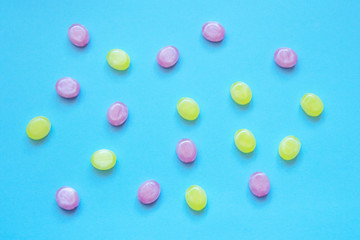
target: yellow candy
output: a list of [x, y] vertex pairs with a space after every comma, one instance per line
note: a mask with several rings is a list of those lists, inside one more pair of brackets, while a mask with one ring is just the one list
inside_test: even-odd
[[200, 110], [198, 105], [192, 98], [184, 97], [179, 100], [177, 104], [177, 109], [180, 116], [187, 120], [194, 120], [198, 117]]
[[186, 191], [186, 193], [185, 198], [187, 203], [190, 208], [196, 211], [199, 211], [206, 207], [207, 201], [207, 197], [205, 192], [201, 187], [196, 185], [191, 185]]
[[116, 162], [116, 158], [115, 154], [111, 151], [106, 149], [102, 149], [97, 151], [92, 155], [91, 160], [91, 162], [94, 167], [99, 170], [107, 170], [113, 168]]
[[303, 96], [301, 100], [301, 106], [305, 113], [310, 116], [315, 117], [319, 116], [322, 112], [324, 107], [323, 104], [323, 103], [320, 98], [316, 95], [311, 93], [308, 93]]
[[248, 85], [243, 82], [236, 82], [233, 84], [232, 85], [230, 90], [232, 99], [237, 103], [241, 105], [245, 105], [249, 103], [251, 101], [252, 95], [251, 89], [250, 89]]
[[125, 51], [118, 49], [114, 49], [110, 50], [107, 56], [107, 60], [109, 65], [113, 68], [117, 70], [125, 70], [129, 67], [130, 63], [130, 59], [128, 55]]
[[301, 146], [299, 139], [294, 136], [287, 136], [280, 142], [279, 149], [279, 155], [285, 160], [291, 160], [295, 158], [298, 154], [300, 150]]
[[237, 147], [240, 151], [244, 153], [248, 153], [252, 152], [255, 148], [256, 144], [256, 140], [254, 136], [249, 130], [245, 129], [239, 129], [235, 134], [234, 140]]
[[33, 118], [28, 124], [26, 130], [27, 135], [32, 139], [35, 140], [39, 140], [44, 138], [48, 135], [51, 128], [51, 125], [49, 120], [48, 119], [48, 118], [41, 116], [40, 116]]

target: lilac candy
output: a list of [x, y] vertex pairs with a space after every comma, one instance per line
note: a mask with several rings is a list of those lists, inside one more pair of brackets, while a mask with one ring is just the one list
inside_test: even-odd
[[70, 77], [64, 77], [66, 78], [62, 78], [57, 81], [55, 88], [57, 92], [61, 97], [68, 98], [73, 98], [77, 96], [78, 96], [80, 90], [80, 86], [78, 82], [74, 79]]
[[269, 179], [264, 172], [254, 172], [250, 177], [249, 182], [249, 186], [251, 191], [254, 195], [258, 197], [262, 197], [266, 196], [269, 192], [270, 188], [270, 183]]
[[298, 58], [296, 52], [289, 48], [284, 47], [277, 49], [274, 55], [274, 59], [277, 64], [278, 65], [283, 68], [290, 68], [295, 66]]
[[185, 163], [190, 163], [194, 161], [195, 161], [197, 154], [197, 150], [195, 145], [193, 141], [189, 139], [183, 139], [179, 141], [176, 148], [177, 155], [180, 160]]
[[75, 46], [80, 47], [84, 47], [88, 44], [89, 40], [89, 33], [88, 31], [83, 25], [79, 24], [74, 24], [70, 26], [68, 30], [68, 35], [69, 39]]
[[128, 115], [128, 109], [126, 105], [124, 103], [120, 102], [114, 102], [109, 108], [107, 112], [107, 118], [110, 124], [114, 126], [119, 126], [123, 124], [127, 119]]
[[72, 210], [76, 208], [79, 204], [79, 197], [77, 193], [73, 188], [69, 187], [62, 187], [58, 189], [55, 196], [56, 201], [59, 206], [60, 207], [66, 210]]
[[154, 180], [148, 180], [141, 184], [141, 186], [139, 187], [137, 195], [140, 202], [144, 204], [150, 204], [156, 201], [158, 198], [160, 194], [160, 185]]
[[169, 68], [173, 66], [177, 63], [179, 56], [179, 52], [177, 48], [173, 46], [166, 46], [160, 50], [157, 56], [157, 61], [159, 65], [165, 68]]
[[208, 22], [204, 24], [202, 30], [202, 34], [208, 41], [215, 42], [219, 42], [223, 40], [225, 34], [225, 30], [223, 26], [220, 23], [216, 22]]

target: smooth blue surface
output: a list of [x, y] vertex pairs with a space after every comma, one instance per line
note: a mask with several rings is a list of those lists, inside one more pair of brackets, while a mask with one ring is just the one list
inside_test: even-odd
[[[2, 0], [0, 7], [0, 107], [0, 239], [281, 239], [360, 239], [360, 173], [360, 126], [360, 27], [360, 1], [233, 0], [229, 1], [117, 1], [38, 1]], [[48, 116], [52, 124], [51, 132], [43, 142], [30, 141], [25, 132], [28, 121], [38, 115]], [[159, 200], [149, 208], [140, 204], [136, 196], [139, 185], [147, 179], [156, 179], [163, 188]], [[55, 204], [55, 191], [62, 186], [71, 186], [79, 192], [80, 207], [74, 212], [63, 211]], [[254, 171], [264, 171], [271, 180], [271, 191], [266, 199], [256, 199], [248, 190], [248, 178]], [[208, 205], [202, 213], [192, 212], [185, 203], [185, 190], [192, 184], [201, 185], [208, 195]], [[101, 148], [111, 149], [118, 156], [118, 162], [112, 171], [104, 173], [95, 170], [90, 163], [91, 154]], [[285, 162], [278, 157], [277, 148], [282, 138], [293, 133], [302, 143], [301, 153], [295, 161]], [[326, 108], [320, 119], [310, 119], [300, 109], [300, 99], [308, 91], [320, 95]], [[181, 120], [176, 111], [176, 101], [185, 96], [194, 98], [200, 106], [200, 117], [194, 124]], [[245, 156], [236, 149], [233, 140], [234, 133], [241, 128], [249, 128], [257, 138], [257, 147], [253, 154]], [[55, 91], [55, 82], [66, 75], [75, 78], [82, 85], [78, 99], [68, 100], [60, 98]], [[185, 137], [193, 140], [198, 148], [198, 158], [193, 165], [182, 164], [176, 157], [175, 149], [178, 141]], [[230, 98], [230, 85], [236, 81], [245, 81], [253, 90], [253, 99], [249, 107], [239, 107]], [[123, 101], [129, 107], [129, 117], [124, 126], [115, 129], [106, 120], [107, 108], [115, 101]], [[129, 54], [132, 64], [126, 73], [113, 70], [106, 64], [106, 53], [113, 48], [121, 48]], [[274, 50], [284, 46], [294, 48], [300, 59], [294, 69], [286, 70], [277, 67], [273, 60]], [[156, 64], [156, 54], [165, 45], [174, 45], [180, 50], [180, 60], [174, 68], [165, 71]], [[73, 47], [67, 37], [67, 28], [75, 22], [86, 26], [90, 33], [90, 44], [84, 49]], [[219, 21], [226, 30], [225, 40], [218, 44], [207, 42], [201, 35], [202, 24], [209, 20]]]

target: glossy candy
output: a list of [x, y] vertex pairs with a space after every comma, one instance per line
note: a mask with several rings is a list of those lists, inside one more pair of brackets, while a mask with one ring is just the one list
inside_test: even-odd
[[279, 155], [285, 160], [291, 160], [295, 158], [298, 154], [300, 150], [301, 146], [299, 139], [294, 136], [287, 136], [280, 142], [279, 149]]
[[66, 210], [72, 210], [76, 208], [79, 204], [79, 197], [77, 193], [73, 188], [69, 187], [62, 187], [58, 189], [55, 196], [56, 201], [59, 206], [60, 207]]
[[79, 24], [74, 24], [70, 26], [68, 30], [68, 35], [69, 39], [75, 46], [80, 47], [84, 47], [88, 44], [89, 40], [89, 33], [88, 31], [83, 25]]
[[180, 116], [187, 120], [193, 120], [197, 119], [198, 116], [200, 111], [198, 104], [192, 98], [184, 97], [179, 100], [177, 104], [177, 109]]
[[150, 204], [156, 201], [158, 198], [160, 194], [161, 188], [160, 190], [160, 186], [156, 181], [152, 180], [148, 180], [141, 184], [141, 186], [139, 187], [137, 195], [140, 202], [144, 204]]
[[308, 93], [303, 96], [301, 100], [301, 106], [304, 112], [308, 115], [312, 117], [316, 117], [320, 115], [322, 112], [324, 107], [323, 104], [322, 100], [316, 95], [311, 93]]
[[74, 79], [70, 77], [64, 77], [66, 78], [62, 78], [57, 81], [56, 84], [55, 88], [57, 92], [61, 97], [66, 98], [73, 98], [77, 96], [78, 96], [80, 90], [80, 86], [78, 82]]
[[235, 137], [234, 138], [236, 146], [241, 152], [245, 153], [249, 153], [253, 151], [255, 149], [256, 145], [256, 140], [254, 136], [249, 130], [245, 129], [240, 129], [235, 133]]
[[233, 100], [237, 103], [241, 105], [245, 105], [249, 103], [250, 102], [252, 98], [252, 94], [251, 90], [248, 85], [243, 82], [234, 82], [236, 83], [232, 84], [230, 92]]
[[290, 68], [295, 66], [298, 58], [296, 52], [289, 48], [284, 47], [277, 49], [274, 55], [274, 59], [277, 64], [278, 65], [283, 68]]
[[124, 103], [120, 102], [114, 102], [109, 108], [107, 112], [107, 118], [110, 124], [111, 124], [114, 126], [119, 126], [123, 124], [127, 119], [128, 115], [128, 109], [126, 105]]
[[157, 61], [159, 65], [165, 68], [169, 68], [175, 65], [177, 62], [179, 58], [179, 52], [177, 48], [173, 46], [166, 46], [159, 51], [157, 57]]
[[207, 196], [205, 192], [201, 187], [196, 185], [191, 185], [186, 191], [185, 198], [187, 203], [190, 208], [196, 211], [201, 211], [206, 206], [207, 202]]
[[185, 163], [190, 163], [194, 161], [195, 161], [197, 154], [197, 150], [195, 145], [193, 141], [189, 139], [183, 139], [179, 141], [176, 148], [177, 155], [180, 160]]
[[128, 55], [125, 51], [118, 49], [113, 49], [108, 52], [107, 57], [108, 64], [113, 68], [117, 70], [125, 70], [129, 67], [130, 63], [130, 59]]
[[49, 134], [51, 127], [50, 120], [49, 122], [48, 118], [41, 116], [40, 116], [33, 118], [28, 124], [26, 130], [27, 135], [32, 139], [35, 140], [39, 140], [44, 138]]
[[91, 156], [91, 162], [93, 166], [94, 167], [99, 170], [108, 170], [112, 168], [113, 168], [116, 163], [116, 155], [111, 151], [106, 149], [102, 149], [97, 151]]
[[269, 192], [270, 188], [270, 183], [269, 179], [264, 172], [254, 172], [250, 177], [249, 182], [249, 186], [251, 191], [254, 195], [258, 197], [262, 197], [266, 196]]
[[219, 42], [223, 40], [225, 34], [225, 30], [222, 25], [216, 22], [208, 22], [204, 24], [202, 30], [202, 34], [208, 41], [215, 42]]

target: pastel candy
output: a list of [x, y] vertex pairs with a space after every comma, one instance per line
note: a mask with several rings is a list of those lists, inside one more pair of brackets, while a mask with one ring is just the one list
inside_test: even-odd
[[138, 191], [137, 195], [140, 202], [144, 204], [150, 204], [156, 201], [158, 198], [160, 194], [161, 188], [160, 190], [160, 185], [154, 180], [148, 180], [141, 184], [138, 190]]
[[74, 79], [70, 77], [64, 77], [66, 78], [62, 78], [57, 81], [56, 84], [55, 88], [57, 92], [61, 97], [66, 98], [73, 98], [77, 96], [78, 96], [80, 90], [80, 86], [78, 82]]
[[169, 68], [175, 65], [177, 62], [179, 58], [179, 52], [177, 48], [173, 46], [166, 46], [159, 51], [157, 57], [157, 61], [159, 65], [165, 68]]
[[320, 115], [322, 112], [324, 108], [322, 100], [316, 95], [311, 93], [308, 93], [303, 96], [301, 100], [301, 106], [304, 112], [308, 115], [312, 117], [316, 117]]
[[91, 162], [93, 166], [94, 167], [99, 170], [108, 170], [112, 168], [113, 168], [116, 163], [116, 155], [111, 151], [106, 149], [102, 149], [97, 151], [91, 156]]
[[204, 24], [202, 28], [202, 34], [206, 40], [213, 42], [219, 42], [223, 40], [225, 34], [225, 30], [223, 26], [220, 23], [216, 22], [208, 22]]
[[274, 59], [277, 65], [278, 65], [283, 68], [290, 68], [295, 66], [298, 58], [296, 52], [289, 48], [284, 47], [277, 49], [274, 55]]
[[28, 137], [34, 140], [39, 140], [44, 138], [49, 134], [51, 127], [50, 121], [46, 117], [42, 116], [40, 116], [33, 118], [28, 124], [26, 130]]
[[252, 94], [251, 90], [247, 84], [242, 82], [235, 82], [231, 87], [231, 91], [230, 89], [232, 99], [237, 103], [241, 105], [245, 105], [249, 103], [250, 102], [252, 98]]
[[55, 195], [55, 198], [58, 205], [60, 207], [63, 209], [68, 210], [72, 210], [76, 208], [79, 204], [79, 197], [77, 193], [73, 188], [69, 187], [62, 187], [58, 189]]
[[205, 207], [207, 204], [207, 196], [205, 192], [200, 186], [196, 185], [191, 185], [186, 191], [185, 198], [187, 203], [190, 208], [196, 211], [200, 211], [205, 208]]
[[126, 105], [124, 103], [120, 102], [114, 102], [109, 108], [107, 112], [107, 116], [108, 122], [114, 126], [119, 126], [123, 124], [127, 119], [128, 115], [128, 109]]
[[176, 148], [177, 155], [180, 160], [185, 163], [190, 163], [194, 161], [195, 161], [197, 154], [197, 150], [195, 145], [193, 141], [189, 139], [183, 139], [179, 141]]
[[258, 197], [262, 197], [266, 196], [269, 192], [270, 188], [270, 183], [269, 179], [264, 172], [254, 172], [250, 177], [249, 182], [249, 186], [251, 191], [254, 195]]
[[83, 25], [79, 24], [74, 24], [70, 26], [68, 30], [68, 35], [69, 39], [72, 43], [73, 44], [78, 47], [84, 47], [88, 44], [89, 40], [89, 33], [88, 31]]
[[108, 64], [113, 68], [117, 70], [121, 70], [121, 71], [125, 70], [129, 67], [130, 63], [130, 59], [127, 53], [124, 51], [120, 49], [113, 49], [108, 52], [107, 57]]
[[197, 119], [198, 116], [200, 111], [198, 104], [192, 98], [184, 97], [179, 100], [177, 104], [177, 109], [180, 116], [185, 119], [191, 121]]
[[279, 155], [285, 160], [291, 160], [295, 158], [298, 154], [300, 150], [301, 146], [299, 139], [294, 136], [287, 136], [280, 142], [279, 149]]
[[234, 138], [236, 146], [241, 152], [245, 153], [249, 153], [253, 151], [255, 149], [256, 145], [256, 140], [253, 134], [249, 130], [245, 129], [239, 129], [235, 134]]

